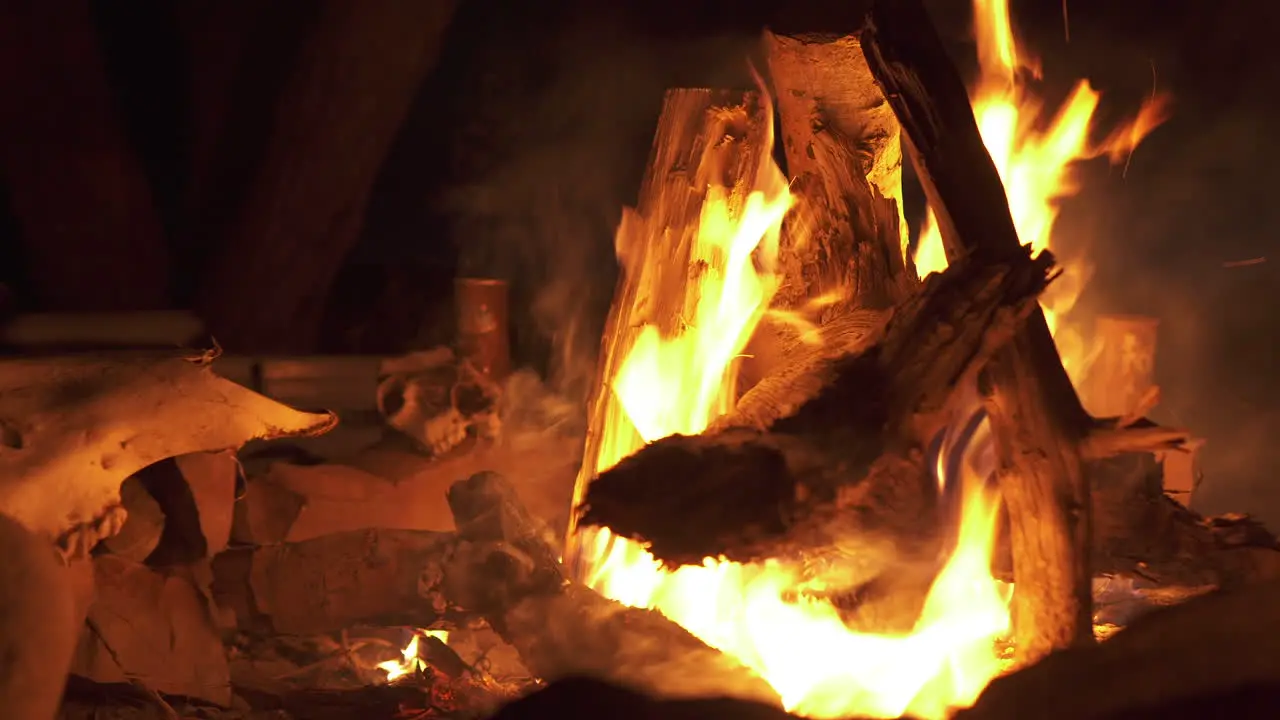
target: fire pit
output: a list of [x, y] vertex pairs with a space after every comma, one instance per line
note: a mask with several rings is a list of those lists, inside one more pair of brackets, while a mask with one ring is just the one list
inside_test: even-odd
[[[879, 0], [844, 34], [777, 25], [762, 38], [768, 73], [755, 90], [680, 88], [667, 91], [636, 208], [625, 210], [615, 241], [622, 272], [604, 334], [593, 395], [584, 410], [510, 364], [507, 283], [493, 278], [458, 279], [458, 345], [378, 362], [363, 420], [375, 423], [380, 441], [345, 461], [238, 450], [248, 441], [326, 433], [337, 416], [297, 410], [214, 374], [218, 352], [0, 360], [0, 532], [13, 550], [9, 582], [0, 586], [0, 655], [21, 668], [0, 679], [0, 702], [19, 720], [48, 720], [60, 696], [63, 717], [340, 720], [560, 716], [963, 719], [1173, 717], [1171, 703], [1243, 713], [1280, 699], [1280, 587], [1280, 543], [1242, 515], [1205, 519], [1166, 496], [1160, 459], [1195, 449], [1198, 440], [1145, 419], [1160, 397], [1150, 378], [1158, 325], [1146, 318], [1107, 316], [1092, 334], [1069, 316], [1090, 271], [1082, 257], [1058, 263], [1052, 230], [1072, 162], [1105, 155], [1119, 163], [1165, 116], [1165, 99], [1155, 94], [1097, 145], [1089, 141], [1098, 95], [1083, 81], [1045, 124], [1003, 2], [974, 1], [981, 79], [967, 93], [918, 1]], [[902, 204], [904, 148], [928, 195], [930, 213], [918, 244], [910, 248]]]

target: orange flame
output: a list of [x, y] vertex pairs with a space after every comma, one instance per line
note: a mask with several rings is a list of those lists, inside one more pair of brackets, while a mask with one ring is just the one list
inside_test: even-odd
[[448, 642], [449, 634], [446, 630], [418, 630], [412, 637], [408, 643], [401, 651], [401, 660], [391, 660], [380, 663], [375, 667], [386, 674], [386, 682], [392, 682], [404, 676], [421, 672], [426, 669], [426, 663], [420, 656], [420, 640], [424, 637], [434, 637], [445, 643]]
[[[907, 712], [921, 718], [944, 718], [952, 709], [969, 705], [1000, 668], [993, 641], [1008, 629], [1008, 593], [989, 573], [997, 499], [974, 483], [966, 483], [956, 548], [929, 593], [922, 613], [911, 633], [890, 636], [849, 630], [834, 604], [805, 594], [801, 569], [776, 562], [746, 565], [708, 558], [703, 564], [666, 572], [644, 548], [601, 529], [582, 529], [574, 539], [586, 583], [606, 596], [629, 605], [657, 609], [707, 643], [737, 658], [774, 686], [788, 709], [813, 717], [897, 717]], [[767, 309], [778, 283], [773, 271], [782, 221], [792, 203], [787, 181], [772, 159], [772, 135], [760, 149], [758, 170], [746, 195], [708, 181], [702, 214], [692, 240], [689, 267], [698, 272], [679, 271], [679, 289], [659, 272], [672, 258], [647, 251], [650, 229], [632, 214], [625, 215], [616, 238], [626, 283], [613, 310], [614, 335], [606, 340], [604, 368], [615, 368], [592, 414], [592, 437], [582, 467], [580, 486], [648, 443], [675, 433], [696, 434], [733, 407], [738, 357]], [[652, 297], [678, 291], [681, 296], [663, 296], [663, 302], [687, 309], [683, 322], [665, 331], [646, 319]], [[715, 170], [702, 167], [697, 178], [716, 178]], [[787, 315], [782, 319], [803, 326], [804, 319]]]
[[[1022, 79], [1039, 71], [1018, 51], [1010, 21], [1008, 0], [974, 0], [975, 28], [981, 73], [971, 101], [982, 139], [1003, 181], [1015, 227], [1021, 240], [1037, 253], [1051, 246], [1051, 233], [1062, 200], [1078, 191], [1069, 171], [1072, 163], [1105, 155], [1115, 162], [1127, 157], [1147, 134], [1168, 117], [1168, 98], [1153, 93], [1132, 120], [1119, 126], [1101, 145], [1089, 145], [1089, 129], [1101, 96], [1085, 81], [1079, 82], [1044, 132], [1033, 127], [1042, 104], [1026, 89]], [[1092, 273], [1092, 268], [1084, 259], [1059, 256], [1061, 275], [1040, 301], [1068, 373], [1076, 381], [1086, 372], [1092, 358], [1077, 330], [1066, 326], [1063, 317], [1072, 310]], [[920, 276], [943, 270], [948, 264], [936, 220], [931, 209], [922, 228], [914, 259]]]

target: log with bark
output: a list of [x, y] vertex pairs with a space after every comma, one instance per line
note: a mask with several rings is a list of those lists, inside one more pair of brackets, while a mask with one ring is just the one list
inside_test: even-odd
[[868, 72], [856, 34], [839, 35], [765, 31], [764, 44], [780, 119], [780, 134], [797, 207], [784, 232], [779, 261], [782, 281], [773, 306], [800, 310], [816, 298], [832, 298], [815, 311], [819, 321], [843, 316], [856, 309], [885, 309], [904, 301], [918, 286], [914, 271], [905, 261], [906, 226], [902, 206], [900, 126]]
[[[1193, 720], [1206, 717], [1270, 718], [1280, 700], [1280, 610], [1280, 586], [1272, 583], [1241, 592], [1217, 593], [1150, 615], [1106, 643], [1056, 654], [1040, 663], [995, 680], [971, 708], [957, 713], [956, 720], [1020, 720], [1031, 717], [1055, 720]], [[774, 720], [795, 717], [765, 706], [737, 700], [663, 700], [596, 681], [573, 679], [556, 683], [501, 710], [494, 719], [517, 720], [528, 718], [585, 716], [643, 718], [683, 717]]]
[[779, 705], [777, 695], [763, 680], [733, 659], [709, 647], [657, 611], [626, 607], [566, 578], [544, 526], [521, 508], [513, 487], [494, 473], [481, 473], [455, 484], [447, 494], [460, 540], [453, 563], [446, 572], [446, 593], [452, 601], [482, 614], [499, 634], [516, 648], [528, 670], [547, 681], [578, 675], [592, 676], [665, 697], [701, 697], [727, 694]]
[[[1014, 633], [1020, 661], [1032, 661], [1055, 649], [1091, 642], [1090, 499], [1083, 459], [1179, 446], [1187, 439], [1184, 432], [1132, 432], [1120, 423], [1101, 428], [1083, 409], [1062, 366], [1042, 313], [1037, 309], [1006, 350], [996, 355], [987, 371], [988, 398], [985, 403], [997, 444], [999, 484], [1008, 510], [1016, 589], [1014, 600]], [[1010, 215], [1002, 182], [984, 146], [963, 84], [920, 0], [880, 0], [874, 4], [863, 45], [869, 67], [902, 124], [914, 164], [938, 223], [949, 260], [967, 257], [980, 264], [998, 263], [1023, 251]]]
[[[628, 350], [647, 324], [666, 334], [678, 332], [686, 318], [685, 287], [690, 280], [687, 269], [709, 183], [714, 182], [729, 189], [739, 203], [745, 198], [761, 162], [767, 160], [767, 142], [772, 126], [758, 93], [702, 89], [673, 89], [666, 92], [651, 152], [635, 209], [625, 208], [616, 239], [622, 268], [604, 333], [595, 390], [587, 411], [591, 427], [607, 427], [625, 412], [604, 380], [615, 377]], [[583, 457], [597, 459], [603, 446], [603, 436], [589, 433]], [[575, 487], [574, 505], [580, 501], [590, 475], [581, 474]], [[576, 532], [571, 518], [567, 556], [576, 559]]]
[[[917, 451], [920, 437], [947, 423], [953, 389], [972, 377], [1032, 311], [1049, 278], [1052, 259], [1046, 254], [1032, 260], [1025, 254], [998, 266], [957, 262], [947, 273], [931, 276], [922, 293], [897, 309], [885, 327], [871, 333], [875, 341], [859, 351], [831, 354], [816, 351], [794, 376], [763, 384], [743, 397], [737, 411], [700, 436], [674, 436], [651, 444], [602, 474], [589, 486], [581, 521], [647, 543], [654, 556], [668, 565], [698, 564], [708, 556], [746, 562], [816, 551], [856, 539], [888, 535], [896, 544], [929, 537], [938, 520], [932, 513], [932, 487]], [[771, 396], [768, 400], [752, 397], [757, 391]]]
[[[896, 205], [901, 161], [897, 144], [897, 127], [869, 77], [846, 78], [843, 64], [856, 44], [850, 37], [824, 38], [801, 34], [770, 36], [769, 59], [775, 85], [791, 89], [778, 99], [788, 166], [801, 176], [793, 192], [801, 207], [784, 225], [777, 264], [779, 309], [818, 321], [825, 354], [815, 360], [812, 337], [795, 333], [793, 321], [773, 322], [768, 315], [748, 346], [739, 379], [741, 388], [759, 387], [752, 402], [757, 417], [777, 417], [806, 398], [787, 397], [791, 385], [807, 383], [796, 367], [811, 369], [810, 380], [820, 383], [817, 365], [839, 350], [863, 348], [885, 319], [885, 308], [905, 298], [917, 283], [902, 261], [900, 210]], [[603, 381], [614, 376], [641, 327], [650, 323], [666, 334], [677, 333], [686, 317], [688, 246], [696, 229], [708, 179], [716, 180], [742, 198], [768, 156], [760, 150], [771, 137], [755, 93], [736, 94], [703, 90], [671, 90], [664, 105], [636, 211], [625, 214], [619, 244], [624, 268], [607, 323], [596, 392], [589, 409], [592, 427], [614, 427], [623, 414], [618, 400]], [[585, 457], [603, 466], [618, 459], [599, 457], [601, 435], [589, 435]], [[708, 139], [722, 138], [713, 151], [727, 157], [712, 164], [704, 163]], [[797, 94], [799, 86], [816, 78], [827, 86], [808, 95]], [[580, 475], [574, 501], [582, 501], [591, 473]], [[703, 166], [732, 170], [718, 177], [707, 178]], [[833, 300], [842, 292], [851, 294], [851, 301]]]

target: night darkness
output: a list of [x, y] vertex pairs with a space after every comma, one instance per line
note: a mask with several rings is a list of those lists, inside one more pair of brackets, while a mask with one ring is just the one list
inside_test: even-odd
[[[747, 58], [774, 2], [741, 2], [463, 0], [442, 42], [437, 63], [417, 81], [406, 116], [389, 139], [366, 203], [313, 209], [328, 218], [318, 233], [353, 222], [358, 241], [336, 251], [335, 270], [318, 269], [303, 237], [276, 261], [281, 288], [251, 284], [225, 289], [234, 271], [210, 274], [208, 267], [234, 267], [223, 239], [253, 204], [245, 197], [272, 143], [285, 141], [271, 119], [290, 72], [324, 21], [317, 4], [193, 1], [68, 2], [49, 12], [36, 0], [6, 0], [0, 12], [0, 82], [13, 85], [3, 115], [6, 212], [0, 225], [0, 278], [10, 289], [4, 312], [185, 307], [224, 318], [218, 302], [256, 306], [263, 329], [212, 328], [233, 352], [395, 352], [417, 342], [439, 342], [455, 273], [494, 274], [512, 279], [518, 296], [517, 349], [526, 361], [572, 380], [593, 350], [615, 275], [610, 240], [622, 205], [634, 199], [665, 87], [748, 84]], [[1280, 88], [1280, 61], [1274, 51], [1280, 5], [1237, 0], [1213, 3], [1070, 0], [1069, 41], [1060, 0], [1013, 0], [1014, 21], [1028, 49], [1043, 60], [1045, 99], [1056, 103], [1080, 77], [1102, 92], [1101, 123], [1128, 115], [1154, 87], [1172, 95], [1174, 116], [1140, 145], [1124, 172], [1101, 161], [1080, 170], [1081, 191], [1064, 209], [1056, 232], [1063, 246], [1089, 255], [1097, 269], [1081, 312], [1141, 313], [1161, 318], [1158, 377], [1164, 397], [1158, 420], [1189, 427], [1209, 439], [1197, 509], [1246, 511], [1280, 524], [1280, 457], [1275, 318], [1276, 228], [1280, 226], [1280, 137], [1273, 130]], [[46, 237], [33, 228], [36, 219], [100, 226], [93, 215], [111, 207], [119, 270], [57, 288], [33, 261]], [[102, 161], [70, 162], [106, 143], [81, 139], [85, 127], [103, 127], [95, 112], [112, 114], [145, 180], [148, 218], [128, 216], [117, 169]], [[972, 65], [968, 0], [929, 2], [963, 69]], [[98, 62], [110, 95], [100, 108], [75, 96], [75, 77]], [[287, 285], [308, 296], [287, 316], [271, 317]], [[160, 254], [121, 252], [134, 237], [159, 237]], [[340, 102], [380, 103], [380, 82]], [[111, 267], [112, 258], [67, 248], [62, 254]], [[62, 111], [36, 118], [29, 99]], [[1258, 257], [1269, 261], [1241, 268], [1223, 263]], [[74, 58], [50, 71], [50, 52]], [[334, 164], [351, 154], [335, 142]], [[37, 177], [40, 191], [15, 185]], [[911, 222], [924, 213], [912, 197]], [[82, 19], [68, 7], [90, 7]]]

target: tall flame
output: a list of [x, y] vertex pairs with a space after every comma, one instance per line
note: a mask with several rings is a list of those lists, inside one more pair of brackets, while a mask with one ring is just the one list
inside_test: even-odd
[[[959, 525], [952, 552], [932, 586], [912, 632], [896, 635], [855, 632], [846, 626], [836, 606], [805, 594], [801, 569], [778, 562], [746, 565], [708, 558], [700, 565], [667, 572], [643, 547], [602, 530], [581, 530], [575, 538], [585, 581], [604, 595], [630, 605], [658, 609], [694, 634], [752, 668], [776, 689], [788, 709], [816, 718], [845, 716], [942, 718], [972, 702], [1001, 668], [993, 642], [1009, 630], [1008, 587], [991, 578], [990, 565], [999, 497], [987, 484], [991, 461], [981, 456], [987, 426], [967, 424], [946, 434], [939, 452], [938, 482], [960, 494]], [[772, 136], [759, 150], [758, 169], [745, 198], [717, 182], [715, 168], [700, 168], [697, 176], [706, 189], [703, 211], [692, 239], [689, 267], [679, 284], [659, 279], [669, 258], [652, 255], [648, 234], [660, 232], [627, 215], [616, 238], [628, 291], [621, 293], [605, 354], [606, 388], [593, 411], [590, 443], [582, 467], [583, 483], [649, 443], [672, 434], [697, 434], [733, 407], [738, 357], [767, 310], [778, 282], [774, 272], [781, 224], [792, 203], [786, 180], [771, 158]], [[1029, 65], [1020, 57], [1009, 20], [1007, 0], [974, 0], [982, 77], [972, 100], [982, 136], [1003, 179], [1019, 236], [1037, 251], [1047, 248], [1059, 200], [1075, 191], [1067, 171], [1071, 162], [1103, 154], [1120, 157], [1163, 119], [1163, 102], [1153, 97], [1137, 118], [1097, 148], [1089, 145], [1088, 130], [1099, 97], [1085, 82], [1079, 84], [1045, 133], [1031, 127], [1039, 106], [1020, 83]], [[1080, 261], [1067, 265], [1055, 294], [1044, 300], [1051, 327], [1057, 329], [1088, 277], [1089, 267]], [[931, 215], [914, 259], [921, 275], [946, 268], [940, 239]], [[660, 328], [646, 318], [646, 303], [663, 292], [663, 301], [686, 309], [678, 328]], [[977, 407], [971, 404], [958, 417], [970, 420]], [[1067, 355], [1065, 334], [1058, 332], [1059, 347]]]
[[[1052, 229], [1063, 199], [1078, 192], [1069, 170], [1074, 162], [1106, 155], [1114, 162], [1128, 156], [1147, 134], [1167, 118], [1167, 97], [1154, 94], [1144, 103], [1136, 117], [1119, 127], [1099, 145], [1090, 145], [1089, 130], [1101, 96], [1085, 81], [1080, 80], [1044, 131], [1034, 129], [1042, 105], [1025, 86], [1024, 78], [1038, 75], [1038, 67], [1019, 52], [1010, 23], [1008, 0], [973, 0], [975, 29], [981, 74], [971, 100], [981, 136], [1003, 182], [1018, 237], [1036, 253], [1051, 247]], [[1077, 331], [1064, 323], [1064, 316], [1072, 310], [1092, 273], [1092, 267], [1080, 257], [1059, 256], [1061, 275], [1040, 301], [1068, 373], [1076, 381], [1088, 370], [1090, 352]], [[914, 261], [921, 277], [946, 268], [947, 262], [936, 220], [931, 209], [920, 234]]]
[[[581, 530], [576, 539], [585, 582], [610, 598], [633, 606], [657, 609], [707, 643], [737, 658], [774, 686], [787, 708], [812, 717], [866, 716], [940, 718], [971, 703], [1000, 668], [993, 641], [1008, 628], [1008, 597], [1003, 586], [991, 577], [989, 569], [997, 499], [975, 482], [965, 484], [956, 549], [934, 583], [914, 630], [901, 636], [865, 633], [849, 630], [833, 603], [796, 592], [805, 585], [800, 569], [777, 562], [747, 565], [707, 558], [702, 565], [667, 571], [640, 545], [611, 535], [607, 530]], [[649, 443], [675, 433], [696, 434], [733, 407], [738, 357], [766, 311], [778, 283], [773, 271], [782, 221], [792, 203], [786, 179], [772, 159], [772, 134], [759, 149], [758, 170], [744, 201], [729, 188], [709, 182], [688, 265], [699, 272], [681, 272], [683, 297], [663, 300], [688, 309], [687, 315], [674, 332], [643, 321], [649, 297], [674, 291], [657, 270], [671, 258], [651, 256], [640, 249], [652, 245], [633, 235], [644, 223], [624, 219], [617, 241], [629, 289], [630, 305], [615, 307], [614, 336], [608, 339], [604, 368], [617, 367], [593, 415], [591, 432], [597, 440], [584, 457], [583, 478], [588, 480]], [[709, 179], [717, 174], [704, 168], [696, 176]]]

